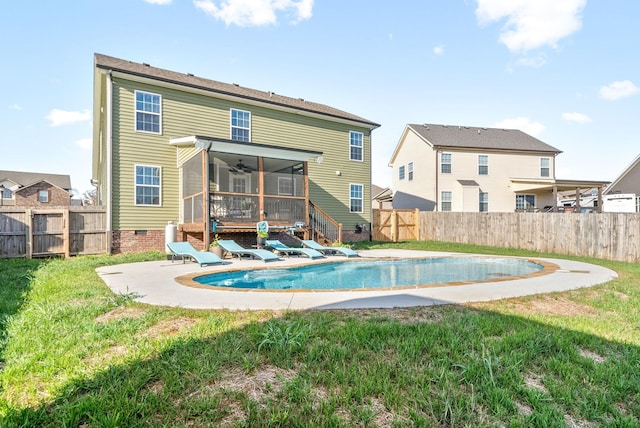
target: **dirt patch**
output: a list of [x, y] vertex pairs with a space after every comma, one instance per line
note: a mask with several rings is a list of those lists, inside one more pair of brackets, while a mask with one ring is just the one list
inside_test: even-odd
[[588, 315], [595, 315], [599, 312], [590, 306], [578, 303], [568, 299], [565, 297], [545, 296], [535, 300], [527, 301], [512, 300], [510, 307], [517, 312], [523, 314], [544, 314], [565, 316]]
[[606, 358], [594, 352], [584, 349], [580, 348], [582, 349], [579, 349], [579, 354], [583, 357], [588, 358], [595, 362], [596, 363], [602, 363], [606, 361]]
[[538, 390], [542, 392], [547, 393], [548, 391], [546, 387], [544, 385], [541, 379], [538, 375], [532, 373], [528, 373], [525, 377], [525, 383], [527, 387]]
[[131, 307], [117, 307], [112, 310], [101, 315], [95, 318], [95, 322], [99, 324], [103, 324], [111, 321], [126, 318], [137, 318], [142, 317], [146, 313], [146, 309]]
[[185, 317], [175, 318], [161, 321], [150, 327], [145, 331], [140, 333], [139, 336], [150, 338], [156, 338], [173, 336], [179, 333], [183, 330], [191, 327], [199, 321], [197, 320]]
[[440, 322], [443, 318], [441, 307], [433, 306], [426, 306], [422, 307], [398, 308], [382, 308], [360, 309], [352, 309], [347, 313], [351, 317], [363, 321], [369, 321], [373, 319], [385, 319], [394, 320], [404, 324], [427, 323]]
[[214, 388], [226, 389], [245, 393], [248, 397], [256, 401], [261, 402], [267, 397], [273, 396], [276, 392], [280, 390], [285, 382], [290, 380], [295, 376], [296, 372], [292, 370], [287, 370], [272, 366], [265, 366], [250, 374], [248, 374], [238, 369], [233, 369], [226, 373], [224, 377], [215, 383]]
[[570, 428], [594, 428], [600, 425], [598, 425], [592, 422], [582, 420], [578, 420], [574, 419], [571, 415], [565, 415], [564, 418], [565, 424]]
[[519, 415], [524, 416], [529, 416], [533, 413], [533, 409], [529, 406], [522, 403], [518, 401], [515, 402], [518, 412]]

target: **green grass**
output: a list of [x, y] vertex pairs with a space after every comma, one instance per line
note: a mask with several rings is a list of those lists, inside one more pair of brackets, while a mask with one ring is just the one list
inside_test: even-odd
[[[587, 289], [478, 304], [410, 308], [296, 312], [192, 310], [148, 306], [134, 302], [132, 295], [114, 295], [94, 272], [97, 266], [163, 258], [163, 253], [150, 253], [117, 257], [99, 256], [46, 260], [0, 260], [0, 427], [151, 427], [392, 426], [557, 427], [640, 426], [640, 265], [571, 257], [617, 270], [619, 277], [609, 283]], [[412, 242], [397, 244], [363, 244], [359, 246], [406, 248], [546, 257], [550, 255], [502, 249], [427, 242]]]

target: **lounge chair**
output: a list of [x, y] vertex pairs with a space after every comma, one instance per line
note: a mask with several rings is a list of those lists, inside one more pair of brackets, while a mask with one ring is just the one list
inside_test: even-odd
[[304, 255], [312, 259], [325, 257], [322, 253], [316, 250], [309, 248], [300, 248], [290, 247], [284, 244], [278, 240], [266, 240], [266, 246], [270, 247], [278, 254], [283, 254], [288, 256], [292, 255]]
[[341, 254], [347, 257], [355, 257], [359, 256], [357, 252], [349, 248], [345, 247], [328, 247], [324, 246], [313, 240], [302, 240], [302, 243], [307, 247], [313, 249], [322, 253], [326, 255], [334, 255]]
[[218, 245], [222, 248], [223, 254], [228, 253], [239, 258], [243, 256], [249, 256], [253, 258], [259, 258], [265, 261], [269, 261], [280, 260], [277, 255], [269, 251], [261, 249], [247, 249], [242, 247], [233, 240], [218, 240]]
[[209, 264], [219, 264], [224, 263], [222, 259], [213, 253], [205, 251], [198, 251], [188, 242], [174, 242], [170, 243], [167, 243], [167, 246], [172, 253], [172, 262], [177, 256], [181, 256], [184, 264], [185, 258], [189, 258], [200, 264], [202, 266]]

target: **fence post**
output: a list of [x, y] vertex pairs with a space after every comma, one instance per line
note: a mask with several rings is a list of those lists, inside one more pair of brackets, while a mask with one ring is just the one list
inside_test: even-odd
[[392, 242], [398, 242], [398, 231], [397, 218], [397, 214], [396, 210], [392, 210], [391, 215], [391, 231], [390, 229], [391, 238]]
[[63, 209], [63, 236], [64, 254], [65, 258], [70, 258], [70, 249], [71, 245], [70, 234], [70, 220], [69, 209]]
[[415, 238], [418, 242], [420, 239], [420, 231], [419, 216], [420, 211], [417, 207], [414, 211], [414, 220], [413, 218], [414, 224], [415, 233]]
[[25, 227], [25, 237], [26, 255], [27, 259], [32, 259], [33, 245], [33, 221], [32, 212], [30, 208], [26, 208], [25, 211], [25, 217], [24, 221]]

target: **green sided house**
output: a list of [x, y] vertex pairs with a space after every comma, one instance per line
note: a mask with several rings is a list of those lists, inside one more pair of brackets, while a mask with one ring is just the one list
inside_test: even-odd
[[95, 53], [94, 86], [93, 183], [96, 187], [99, 203], [106, 207], [111, 253], [163, 249], [167, 233], [176, 225], [178, 240], [188, 240], [198, 248], [206, 248], [215, 235], [255, 244], [256, 223], [267, 219], [271, 231], [288, 231], [316, 240], [350, 242], [369, 238], [371, 215], [371, 133], [379, 124], [325, 105], [198, 77], [188, 73], [180, 73]]

